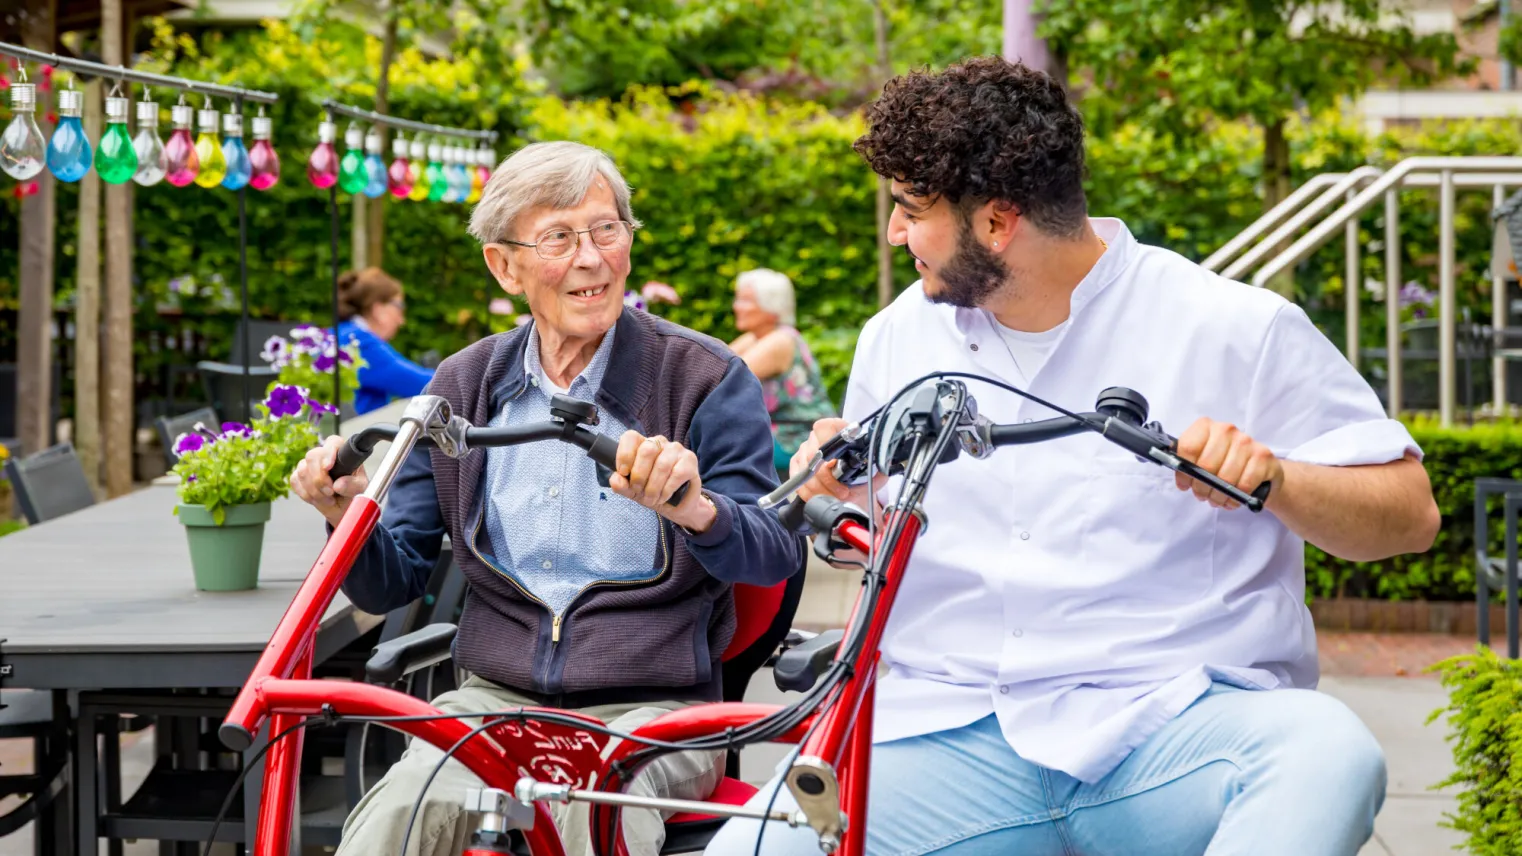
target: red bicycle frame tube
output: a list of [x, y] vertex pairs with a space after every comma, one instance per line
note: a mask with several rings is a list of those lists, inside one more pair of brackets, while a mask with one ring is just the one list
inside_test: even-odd
[[[380, 505], [364, 495], [354, 499], [298, 590], [243, 687], [235, 699], [219, 731], [223, 743], [233, 750], [247, 749], [270, 710], [259, 703], [257, 690], [260, 682], [267, 679], [296, 677], [296, 667], [304, 657], [309, 660], [317, 626], [380, 517]], [[310, 676], [310, 662], [306, 672], [299, 677]]]
[[[260, 682], [253, 690], [259, 707], [276, 713], [271, 722], [284, 718], [295, 720], [330, 709], [339, 715], [354, 716], [415, 717], [438, 715], [439, 711], [424, 701], [382, 686], [336, 681], [269, 679]], [[490, 787], [512, 793], [521, 774], [520, 763], [489, 738], [489, 730], [462, 744], [452, 756]], [[254, 856], [285, 856], [289, 839], [289, 807], [295, 792], [294, 767], [290, 768], [293, 778], [284, 793], [270, 793], [271, 774], [268, 766]], [[476, 725], [466, 719], [434, 719], [388, 723], [393, 727], [439, 748], [449, 748], [471, 732]], [[536, 802], [534, 827], [524, 833], [534, 856], [566, 856], [548, 807]], [[280, 805], [285, 805], [286, 830], [275, 829], [273, 819]], [[480, 719], [490, 718], [491, 713], [483, 713]]]

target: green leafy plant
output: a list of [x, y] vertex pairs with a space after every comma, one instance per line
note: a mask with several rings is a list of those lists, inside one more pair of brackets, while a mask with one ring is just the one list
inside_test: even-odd
[[[1507, 422], [1444, 429], [1428, 418], [1413, 419], [1408, 426], [1425, 455], [1424, 463], [1444, 522], [1433, 546], [1427, 553], [1397, 556], [1380, 562], [1356, 563], [1334, 558], [1311, 546], [1306, 547], [1307, 594], [1312, 600], [1340, 596], [1404, 600], [1421, 599], [1450, 601], [1472, 599], [1475, 589], [1474, 499], [1473, 482], [1478, 477], [1522, 478], [1522, 424]], [[1492, 556], [1504, 550], [1501, 510], [1502, 497], [1496, 496], [1490, 515], [1489, 547]]]
[[172, 470], [180, 479], [178, 491], [181, 504], [205, 506], [219, 526], [224, 521], [227, 507], [268, 502], [288, 495], [288, 479], [295, 466], [319, 440], [314, 422], [321, 414], [335, 412], [331, 406], [308, 397], [305, 390], [291, 386], [275, 386], [262, 406], [266, 414], [249, 425], [225, 422], [216, 430], [198, 423], [193, 430], [175, 439], [173, 450], [179, 458]]
[[1467, 836], [1465, 851], [1476, 856], [1511, 856], [1522, 851], [1522, 663], [1498, 656], [1492, 649], [1478, 645], [1475, 652], [1447, 659], [1428, 669], [1439, 673], [1443, 686], [1450, 692], [1448, 705], [1431, 713], [1428, 724], [1446, 715], [1455, 766], [1455, 773], [1433, 787], [1458, 787], [1456, 813], [1448, 814], [1444, 824]]
[[333, 333], [311, 324], [303, 324], [292, 329], [289, 337], [271, 336], [265, 343], [261, 356], [279, 371], [276, 381], [270, 385], [270, 393], [278, 386], [295, 387], [307, 390], [310, 398], [331, 404], [333, 385], [332, 374], [336, 362], [345, 401], [351, 401], [358, 386], [358, 371], [367, 365], [360, 355], [360, 346], [354, 337], [340, 349]]

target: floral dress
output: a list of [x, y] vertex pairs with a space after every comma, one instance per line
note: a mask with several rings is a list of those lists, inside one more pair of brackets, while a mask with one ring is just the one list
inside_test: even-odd
[[789, 368], [777, 376], [762, 381], [763, 395], [767, 409], [771, 417], [774, 440], [774, 462], [779, 470], [785, 470], [792, 455], [809, 435], [815, 420], [837, 414], [821, 379], [818, 365], [802, 336], [794, 327], [784, 327], [794, 340], [795, 350], [794, 358]]

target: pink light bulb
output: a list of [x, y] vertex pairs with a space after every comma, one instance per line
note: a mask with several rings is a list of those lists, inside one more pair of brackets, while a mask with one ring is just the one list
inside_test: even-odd
[[193, 183], [200, 170], [200, 163], [191, 132], [195, 109], [185, 104], [172, 106], [173, 133], [164, 146], [165, 178], [172, 186], [185, 187]]
[[405, 199], [414, 187], [408, 157], [408, 142], [399, 135], [393, 142], [394, 161], [388, 167], [387, 179], [389, 192], [395, 199]]
[[307, 163], [307, 175], [312, 184], [319, 189], [329, 188], [337, 182], [339, 167], [339, 157], [333, 145], [336, 135], [336, 125], [330, 121], [325, 121], [319, 124], [319, 143], [312, 152]]
[[262, 191], [274, 186], [279, 181], [280, 167], [279, 158], [270, 141], [272, 130], [272, 120], [262, 114], [253, 118], [252, 126], [255, 143], [248, 153], [252, 172], [248, 184], [255, 189]]

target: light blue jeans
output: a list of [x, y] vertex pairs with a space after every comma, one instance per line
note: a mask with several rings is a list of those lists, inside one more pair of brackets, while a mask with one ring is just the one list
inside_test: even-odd
[[[1382, 749], [1358, 717], [1335, 698], [1310, 690], [1246, 691], [1219, 684], [1139, 747], [1113, 772], [1093, 785], [1025, 761], [1008, 746], [993, 715], [963, 728], [876, 745], [871, 759], [867, 856], [1192, 856], [1353, 856], [1370, 837], [1385, 794], [1386, 774]], [[766, 823], [759, 851], [763, 856], [814, 856], [820, 852], [813, 830]], [[756, 851], [757, 820], [730, 820], [706, 850], [707, 856], [748, 856]], [[774, 780], [751, 801], [763, 807], [781, 780]], [[783, 787], [775, 807], [795, 808], [789, 792]]]

